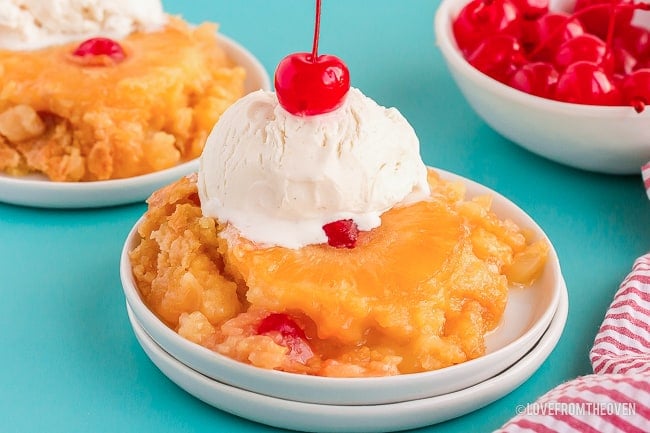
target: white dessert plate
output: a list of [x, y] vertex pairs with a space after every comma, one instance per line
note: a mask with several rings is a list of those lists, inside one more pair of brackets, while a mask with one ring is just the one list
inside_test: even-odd
[[332, 378], [303, 375], [259, 368], [233, 360], [183, 338], [164, 324], [142, 301], [132, 275], [128, 254], [138, 243], [137, 228], [141, 221], [136, 223], [127, 238], [122, 252], [120, 273], [124, 292], [128, 303], [139, 322], [150, 336], [168, 353], [193, 369], [220, 382], [257, 393], [283, 399], [312, 403], [346, 405], [373, 404], [385, 404], [425, 398], [452, 392], [477, 384], [499, 373], [509, 367], [534, 346], [548, 326], [557, 308], [561, 292], [565, 286], [557, 255], [545, 233], [527, 214], [507, 199], [483, 186], [458, 176], [438, 170], [446, 179], [461, 181], [467, 186], [467, 197], [488, 194], [493, 195], [493, 209], [503, 218], [507, 218], [533, 231], [535, 238], [545, 238], [551, 246], [547, 263], [542, 276], [529, 288], [511, 288], [507, 306], [501, 325], [486, 337], [487, 351], [484, 356], [467, 362], [435, 371], [378, 378]]
[[[51, 208], [87, 208], [117, 205], [143, 201], [155, 190], [199, 168], [198, 158], [164, 170], [131, 178], [90, 182], [52, 182], [42, 175], [12, 176], [0, 173], [0, 202], [27, 206]], [[221, 34], [217, 34], [217, 39], [234, 62], [246, 69], [245, 91], [249, 92], [261, 89], [270, 90], [270, 80], [265, 68], [248, 50], [233, 40]]]
[[564, 328], [568, 311], [567, 289], [563, 286], [558, 308], [548, 328], [536, 345], [512, 366], [499, 374], [483, 382], [456, 392], [423, 399], [391, 404], [346, 406], [313, 404], [280, 399], [255, 393], [221, 383], [198, 373], [177, 360], [158, 346], [144, 330], [129, 309], [129, 315], [136, 337], [147, 355], [164, 374], [181, 388], [197, 398], [219, 409], [253, 421], [285, 429], [315, 432], [380, 432], [412, 429], [442, 422], [476, 410], [506, 395], [527, 380], [543, 363], [556, 345]]

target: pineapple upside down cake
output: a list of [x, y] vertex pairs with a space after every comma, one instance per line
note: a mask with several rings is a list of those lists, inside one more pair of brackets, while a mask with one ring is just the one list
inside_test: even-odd
[[383, 107], [350, 85], [348, 68], [337, 56], [317, 55], [317, 32], [312, 53], [291, 53], [280, 62], [275, 75], [275, 93], [260, 90], [242, 97], [225, 111], [209, 135], [201, 157], [199, 171], [157, 191], [148, 199], [148, 209], [139, 224], [136, 244], [129, 252], [133, 276], [144, 303], [168, 326], [183, 337], [223, 355], [254, 366], [302, 374], [336, 377], [386, 376], [435, 370], [480, 357], [485, 353], [485, 334], [500, 325], [510, 290], [525, 290], [543, 271], [550, 245], [543, 239], [535, 239], [512, 221], [499, 218], [491, 209], [490, 196], [466, 198], [464, 183], [447, 181], [423, 163], [415, 131], [397, 109]]
[[445, 180], [422, 163], [416, 134], [397, 110], [382, 108], [353, 87], [346, 95], [344, 104], [329, 113], [299, 117], [284, 109], [273, 92], [255, 91], [229, 107], [215, 126], [203, 151], [199, 173], [182, 179], [154, 193], [148, 201], [149, 208], [138, 228], [139, 244], [130, 252], [133, 274], [143, 301], [161, 320], [184, 337], [223, 355], [260, 367], [304, 374], [345, 377], [377, 376], [429, 371], [475, 359], [485, 353], [485, 334], [499, 325], [507, 302], [509, 286], [531, 284], [543, 270], [549, 247], [545, 240], [532, 239], [523, 228], [492, 213], [490, 196], [465, 199], [464, 184]]
[[[153, 29], [134, 27], [114, 38], [95, 37], [79, 40], [63, 31], [43, 36], [51, 42], [3, 46], [3, 21], [0, 16], [0, 170], [13, 176], [39, 172], [54, 181], [91, 181], [131, 177], [161, 170], [198, 157], [208, 134], [222, 112], [243, 94], [245, 71], [230, 60], [218, 42], [215, 25], [208, 23], [192, 27], [181, 19], [160, 13], [160, 20]], [[98, 13], [106, 23], [125, 21], [121, 15], [112, 21], [108, 5]], [[85, 10], [80, 26], [84, 29], [93, 23]], [[30, 19], [37, 22], [36, 31], [42, 31], [44, 18], [36, 16]], [[132, 2], [124, 7], [144, 9], [144, 3]], [[23, 7], [16, 13], [30, 12]]]

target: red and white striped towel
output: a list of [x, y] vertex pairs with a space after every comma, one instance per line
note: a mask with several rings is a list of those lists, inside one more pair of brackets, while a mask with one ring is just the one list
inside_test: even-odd
[[602, 433], [607, 432], [644, 433], [650, 431], [650, 252], [636, 260], [631, 272], [622, 283], [597, 334], [594, 345], [590, 353], [594, 374], [580, 377], [554, 388], [532, 404], [520, 407], [519, 414], [502, 427], [501, 432], [545, 432]]
[[600, 328], [589, 356], [595, 374], [623, 373], [650, 373], [650, 253], [636, 260], [633, 267], [632, 271], [623, 282], [607, 312], [603, 323]]
[[[580, 377], [558, 386], [545, 394], [533, 403], [517, 407], [517, 415], [504, 425], [498, 432], [521, 433], [539, 432], [544, 433], [605, 433], [609, 432], [642, 433], [650, 432], [650, 252], [636, 260], [630, 273], [621, 284], [598, 332], [590, 354], [594, 374]], [[648, 196], [650, 199], [650, 162], [642, 168], [642, 175]]]

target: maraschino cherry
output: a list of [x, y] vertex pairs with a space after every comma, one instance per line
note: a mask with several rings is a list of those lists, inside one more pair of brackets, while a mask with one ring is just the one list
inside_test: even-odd
[[514, 73], [507, 84], [514, 88], [533, 95], [548, 98], [554, 95], [555, 88], [558, 78], [558, 73], [556, 69], [551, 63], [543, 62], [532, 62], [524, 65]]
[[106, 60], [110, 58], [109, 62], [119, 63], [125, 59], [126, 55], [121, 45], [113, 39], [101, 37], [96, 37], [84, 41], [72, 52], [73, 56], [88, 60], [86, 63], [90, 64], [101, 65], [107, 64]]
[[[576, 0], [574, 7], [575, 12], [585, 11], [581, 14], [580, 19], [586, 31], [606, 40], [610, 19], [615, 19], [613, 25], [619, 29], [629, 27], [633, 17], [634, 9], [629, 7], [620, 7], [633, 4], [633, 0], [618, 0], [614, 1], [608, 0]], [[606, 7], [592, 7], [596, 5], [601, 5]]]
[[328, 239], [328, 245], [338, 248], [355, 248], [359, 233], [357, 224], [351, 219], [343, 219], [324, 224], [323, 229]]
[[625, 78], [622, 87], [623, 98], [625, 103], [630, 105], [634, 108], [636, 112], [640, 113], [644, 111], [646, 107], [650, 102], [650, 69], [645, 68], [643, 69], [638, 69]]
[[318, 55], [318, 46], [320, 23], [321, 0], [317, 0], [314, 38], [312, 53], [294, 53], [287, 56], [280, 61], [275, 73], [275, 89], [280, 105], [291, 114], [302, 116], [309, 116], [327, 113], [340, 107], [350, 87], [350, 80], [348, 68], [341, 59], [332, 55]]
[[583, 27], [579, 20], [566, 13], [558, 12], [549, 12], [535, 20], [526, 23], [523, 34], [523, 44], [529, 51], [528, 56], [535, 61], [550, 61], [553, 57], [557, 49], [564, 43], [584, 33]]
[[593, 62], [583, 61], [579, 61], [570, 65], [559, 77], [556, 86], [555, 98], [560, 101], [572, 103], [579, 103], [591, 105], [602, 105], [607, 106], [620, 105], [621, 101], [620, 92], [606, 73], [599, 65]]
[[506, 82], [519, 67], [525, 63], [525, 60], [521, 46], [516, 38], [507, 34], [496, 34], [485, 39], [467, 59], [474, 67], [483, 72], [502, 82]]
[[303, 330], [291, 317], [284, 313], [271, 313], [260, 321], [257, 328], [257, 335], [268, 335], [273, 337], [276, 343], [289, 348], [289, 356], [294, 360], [304, 364], [309, 359], [313, 357], [313, 353], [307, 341], [307, 338]]
[[588, 61], [596, 63], [602, 63], [607, 52], [607, 48], [605, 42], [599, 38], [591, 34], [585, 33], [568, 40], [558, 47], [555, 56], [554, 62], [558, 69], [564, 70], [570, 65], [579, 61]]
[[458, 16], [453, 23], [453, 32], [459, 47], [466, 55], [474, 50], [488, 37], [495, 34], [505, 34], [518, 37], [521, 31], [521, 16], [515, 4], [510, 0], [473, 0], [461, 10]]
[[631, 25], [624, 28], [617, 28], [613, 38], [613, 46], [623, 48], [628, 51], [631, 55], [637, 58], [644, 58], [650, 55], [650, 30], [637, 26]]

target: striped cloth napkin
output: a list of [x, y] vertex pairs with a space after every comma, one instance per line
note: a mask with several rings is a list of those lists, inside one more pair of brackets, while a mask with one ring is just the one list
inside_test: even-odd
[[[621, 284], [597, 334], [589, 356], [595, 374], [583, 376], [560, 385], [545, 394], [535, 402], [518, 408], [518, 414], [504, 425], [498, 432], [521, 433], [557, 433], [605, 433], [609, 432], [642, 433], [650, 432], [650, 252], [636, 260], [630, 273]], [[642, 176], [649, 199], [650, 197], [650, 162], [642, 168]]]
[[642, 177], [648, 198], [650, 198], [650, 162], [649, 162], [642, 167]]

